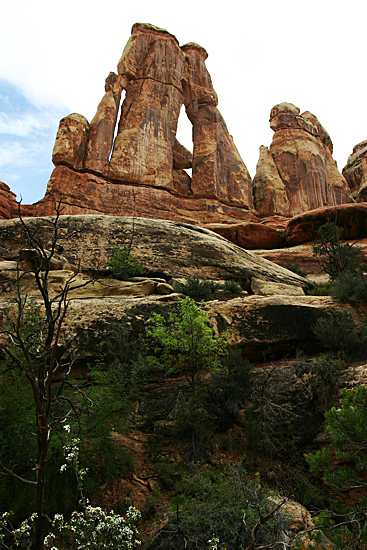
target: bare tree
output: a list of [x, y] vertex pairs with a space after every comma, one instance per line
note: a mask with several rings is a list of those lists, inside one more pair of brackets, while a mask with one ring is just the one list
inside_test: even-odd
[[[77, 281], [78, 270], [69, 277], [56, 291], [50, 287], [50, 270], [58, 249], [60, 218], [62, 207], [61, 202], [54, 202], [55, 216], [44, 219], [50, 230], [50, 237], [47, 246], [37, 229], [22, 218], [19, 207], [19, 217], [25, 240], [30, 248], [27, 257], [27, 268], [21, 271], [18, 266], [17, 276], [13, 286], [13, 300], [8, 312], [3, 315], [3, 327], [0, 331], [0, 349], [4, 357], [2, 372], [15, 370], [30, 384], [35, 413], [35, 432], [37, 439], [37, 453], [34, 480], [22, 478], [0, 461], [0, 466], [5, 473], [35, 489], [35, 533], [32, 547], [37, 550], [43, 549], [45, 517], [44, 512], [45, 477], [50, 443], [58, 428], [75, 411], [75, 407], [64, 391], [69, 385], [68, 376], [73, 364], [73, 356], [70, 349], [59, 356], [59, 349], [63, 326], [68, 310], [70, 292], [90, 283]], [[30, 299], [24, 292], [24, 282], [31, 277], [38, 293], [33, 321], [29, 326]]]

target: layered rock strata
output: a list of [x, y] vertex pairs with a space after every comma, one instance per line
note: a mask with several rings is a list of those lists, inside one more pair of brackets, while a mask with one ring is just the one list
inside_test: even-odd
[[303, 212], [326, 206], [331, 206], [353, 202], [348, 185], [343, 176], [339, 173], [335, 162], [332, 157], [333, 146], [328, 134], [316, 117], [307, 111], [301, 114], [299, 108], [289, 103], [282, 103], [272, 108], [270, 116], [270, 125], [274, 133], [273, 140], [269, 150], [262, 145], [256, 174], [253, 182], [254, 204], [257, 213], [261, 216], [267, 216], [277, 214], [291, 217]]

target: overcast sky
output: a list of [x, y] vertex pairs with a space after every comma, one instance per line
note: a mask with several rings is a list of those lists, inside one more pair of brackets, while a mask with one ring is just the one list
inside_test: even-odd
[[[205, 2], [200, 0], [179, 2], [152, 0], [94, 2], [90, 0], [2, 0], [0, 7], [1, 32], [0, 37], [0, 178], [27, 204], [42, 199], [52, 169], [51, 154], [60, 118], [72, 112], [81, 113], [90, 121], [104, 92], [104, 80], [110, 71], [114, 71], [135, 22], [147, 22], [166, 29], [176, 36], [181, 45], [191, 41], [200, 43], [208, 52], [207, 66], [219, 99], [219, 107], [241, 155], [253, 178], [261, 144], [270, 146], [272, 135], [269, 125], [269, 112], [275, 104], [286, 101], [315, 114], [329, 133], [334, 145], [334, 156], [341, 171], [354, 145], [367, 138], [366, 85], [366, 29], [367, 3], [363, 0], [343, 2], [324, 0], [291, 1], [281, 0]], [[189, 127], [180, 120], [178, 138], [191, 150]]]

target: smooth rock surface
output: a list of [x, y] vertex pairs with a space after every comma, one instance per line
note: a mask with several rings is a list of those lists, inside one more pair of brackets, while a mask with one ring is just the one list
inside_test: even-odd
[[[252, 277], [258, 277], [270, 281], [293, 285], [309, 285], [305, 279], [229, 242], [225, 239], [208, 230], [182, 223], [148, 219], [105, 216], [60, 216], [59, 244], [63, 246], [63, 255], [73, 264], [78, 265], [80, 259], [82, 269], [94, 269], [105, 266], [110, 252], [113, 248], [127, 246], [132, 238], [131, 254], [140, 262], [146, 274], [163, 277], [168, 280], [172, 277], [186, 277], [194, 274], [204, 279], [236, 279], [245, 290], [250, 287]], [[0, 256], [6, 259], [14, 258], [25, 245], [23, 231], [19, 220], [2, 220], [0, 224]], [[47, 247], [51, 238], [51, 229], [45, 218], [31, 218], [26, 221], [31, 231], [36, 231]]]
[[282, 246], [284, 240], [278, 231], [260, 223], [253, 223], [226, 224], [206, 224], [204, 227], [224, 237], [233, 243], [239, 246], [250, 250], [259, 248], [268, 249], [277, 248]]
[[323, 208], [316, 209], [296, 216], [289, 221], [286, 228], [286, 241], [289, 246], [293, 246], [304, 242], [311, 241], [317, 238], [317, 231], [320, 226], [328, 222], [333, 222], [338, 226], [343, 228], [343, 239], [358, 239], [367, 237], [367, 203], [362, 203], [358, 204], [346, 204], [333, 207]]

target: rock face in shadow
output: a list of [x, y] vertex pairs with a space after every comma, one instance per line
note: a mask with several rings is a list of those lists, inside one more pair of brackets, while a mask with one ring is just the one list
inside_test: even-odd
[[357, 202], [365, 202], [367, 199], [367, 140], [365, 140], [355, 146], [352, 153], [349, 157], [347, 163], [342, 172], [350, 188], [354, 195]]
[[287, 216], [294, 216], [303, 212], [326, 206], [331, 206], [353, 202], [348, 185], [343, 176], [339, 173], [335, 162], [332, 157], [332, 143], [328, 134], [314, 115], [307, 111], [300, 115], [300, 110], [292, 104], [282, 103], [272, 108], [270, 116], [270, 125], [274, 132], [273, 140], [270, 149], [261, 147], [259, 160], [253, 184], [254, 200], [254, 206], [259, 215], [266, 216], [277, 214]]

